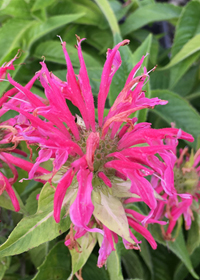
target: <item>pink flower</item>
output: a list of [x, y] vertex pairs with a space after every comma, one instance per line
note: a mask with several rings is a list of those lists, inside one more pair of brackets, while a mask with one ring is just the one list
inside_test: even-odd
[[[181, 215], [183, 215], [185, 222], [185, 228], [186, 230], [190, 229], [193, 216], [192, 210], [199, 210], [195, 209], [194, 202], [199, 200], [200, 194], [199, 192], [200, 188], [200, 181], [199, 183], [200, 171], [199, 165], [200, 159], [200, 151], [199, 149], [195, 155], [193, 155], [193, 150], [190, 155], [188, 152], [188, 147], [180, 150], [180, 154], [179, 158], [177, 158], [173, 168], [174, 172], [174, 183], [176, 191], [171, 197], [166, 194], [162, 195], [164, 200], [158, 202], [157, 208], [154, 213], [154, 218], [156, 219], [163, 218], [164, 215], [169, 220], [169, 224], [165, 232], [163, 227], [162, 230], [164, 238], [169, 240], [173, 240], [172, 235], [173, 230], [177, 222]], [[163, 189], [158, 179], [152, 178], [152, 183], [158, 193], [162, 193]], [[176, 149], [177, 143], [173, 143], [174, 145], [174, 152]]]
[[[99, 255], [98, 266], [102, 267], [118, 239], [118, 235], [122, 237], [126, 248], [133, 248], [138, 249], [140, 243], [134, 235], [135, 230], [145, 237], [155, 250], [156, 246], [155, 240], [144, 225], [156, 221], [151, 218], [157, 207], [156, 193], [152, 185], [145, 177], [154, 174], [160, 178], [164, 191], [171, 196], [175, 193], [173, 182], [173, 173], [174, 155], [172, 151], [172, 145], [167, 144], [167, 140], [179, 138], [194, 141], [192, 136], [175, 128], [153, 129], [149, 123], [137, 123], [137, 118], [129, 118], [130, 114], [145, 108], [152, 108], [156, 105], [168, 103], [157, 98], [149, 99], [145, 97], [142, 87], [149, 75], [145, 67], [142, 76], [135, 77], [137, 70], [141, 67], [144, 57], [132, 70], [123, 89], [110, 109], [107, 117], [103, 118], [105, 103], [113, 76], [121, 64], [119, 48], [129, 43], [129, 40], [124, 40], [107, 52], [107, 58], [103, 69], [98, 97], [98, 124], [95, 120], [95, 112], [94, 101], [84, 60], [82, 55], [81, 46], [82, 41], [77, 35], [77, 48], [80, 64], [79, 75], [75, 75], [69, 56], [65, 47], [67, 43], [61, 42], [67, 65], [67, 81], [63, 82], [49, 72], [45, 63], [41, 61], [42, 69], [36, 74], [44, 88], [47, 100], [43, 100], [32, 93], [28, 86], [23, 87], [17, 83], [8, 75], [8, 79], [12, 85], [21, 91], [17, 95], [23, 93], [28, 103], [16, 104], [12, 102], [6, 104], [5, 110], [10, 109], [16, 110], [24, 119], [24, 125], [17, 123], [19, 139], [24, 139], [29, 145], [38, 143], [40, 149], [38, 157], [33, 167], [29, 173], [29, 179], [36, 177], [57, 185], [54, 200], [54, 217], [56, 222], [60, 222], [62, 205], [67, 205], [72, 224], [69, 235], [67, 236], [65, 244], [71, 248], [78, 250], [78, 239], [82, 237], [87, 233], [95, 232], [98, 236], [103, 235]], [[129, 209], [130, 204], [139, 201], [147, 204], [150, 210], [147, 216], [141, 215]], [[49, 160], [53, 162], [52, 171], [49, 175], [35, 176], [40, 164]], [[66, 99], [71, 101], [80, 111], [81, 116], [74, 117], [67, 106]]]

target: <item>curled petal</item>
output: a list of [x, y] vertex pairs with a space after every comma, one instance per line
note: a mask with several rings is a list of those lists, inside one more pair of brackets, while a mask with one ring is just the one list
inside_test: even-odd
[[69, 186], [70, 186], [74, 176], [74, 172], [72, 168], [70, 169], [69, 169], [61, 180], [58, 184], [56, 190], [54, 198], [54, 218], [57, 223], [59, 223], [60, 219], [60, 214], [64, 197], [65, 197], [66, 192]]
[[20, 206], [14, 191], [7, 178], [0, 172], [0, 187], [1, 187], [0, 191], [0, 195], [1, 195], [3, 191], [1, 190], [5, 190], [8, 194], [11, 200], [16, 212], [18, 212], [20, 210]]

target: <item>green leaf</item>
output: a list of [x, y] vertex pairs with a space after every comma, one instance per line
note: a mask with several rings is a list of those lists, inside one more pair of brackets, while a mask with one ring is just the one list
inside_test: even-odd
[[191, 227], [188, 231], [187, 246], [187, 247], [189, 254], [192, 254], [195, 249], [200, 245], [200, 219], [199, 215], [195, 212], [193, 212], [194, 217], [194, 221], [193, 219]]
[[28, 29], [25, 33], [24, 35], [26, 42], [27, 47], [30, 48], [31, 45], [38, 39], [45, 35], [45, 34], [71, 22], [72, 22], [81, 17], [85, 14], [83, 13], [76, 13], [78, 14], [73, 14], [63, 15], [53, 16], [49, 18], [44, 22], [42, 22], [34, 21], [33, 23]]
[[[170, 80], [169, 89], [172, 89], [178, 82], [183, 76], [191, 66], [198, 58], [200, 54], [200, 51], [199, 51], [195, 53], [182, 61], [174, 66], [170, 68]], [[162, 71], [162, 69], [159, 69], [162, 75], [165, 71], [169, 71], [169, 69]]]
[[158, 245], [158, 246], [156, 250], [152, 250], [150, 247], [151, 255], [151, 259], [153, 264], [154, 272], [154, 277], [151, 279], [158, 280], [172, 280], [173, 278], [173, 274], [179, 260], [168, 248], [161, 245]]
[[2, 0], [0, 4], [0, 10], [2, 10], [6, 8], [9, 4], [11, 1], [12, 0]]
[[[177, 268], [174, 274], [174, 276], [173, 280], [182, 280], [186, 279], [186, 278], [189, 273], [186, 267], [183, 263], [180, 263], [180, 264]], [[192, 253], [191, 257], [191, 261], [194, 268], [195, 268], [199, 265], [200, 261], [199, 257], [200, 253], [200, 247], [197, 247], [193, 253]]]
[[[47, 183], [43, 188], [40, 195], [39, 200], [38, 210], [36, 214], [23, 218], [14, 229], [7, 240], [4, 244], [0, 246], [0, 257], [12, 255], [19, 254], [32, 248], [36, 247], [45, 242], [50, 241], [69, 229], [70, 223], [69, 217], [62, 219], [58, 225], [54, 220], [53, 215], [53, 205], [54, 189]], [[65, 209], [63, 209], [62, 216], [65, 212]]]
[[15, 56], [17, 52], [17, 47], [18, 49], [22, 46], [20, 41], [25, 31], [31, 26], [32, 22], [33, 21], [28, 20], [20, 19], [13, 18], [4, 23], [0, 29], [0, 39], [1, 37], [0, 44], [0, 65], [1, 65], [7, 61], [7, 62], [14, 57], [6, 57], [11, 51], [15, 49]]
[[2, 280], [6, 271], [7, 271], [10, 265], [10, 257], [3, 257], [5, 258], [1, 258], [0, 261], [0, 280]]
[[175, 34], [172, 48], [171, 52], [172, 58], [176, 55], [189, 40], [195, 35], [197, 28], [199, 24], [200, 4], [200, 1], [191, 1], [187, 3], [187, 4], [183, 9], [178, 21]]
[[172, 251], [182, 262], [187, 268], [188, 270], [192, 275], [195, 279], [199, 279], [198, 275], [196, 273], [193, 268], [186, 246], [183, 235], [182, 230], [183, 229], [180, 229], [179, 234], [174, 242], [170, 241], [165, 241], [162, 236], [160, 228], [158, 225], [153, 225], [151, 228], [152, 235], [153, 235], [156, 241], [168, 247], [168, 249]]
[[[14, 207], [10, 198], [7, 192], [5, 190], [0, 196], [0, 206], [6, 209], [10, 210], [15, 211]], [[20, 197], [16, 191], [15, 191], [14, 187], [12, 187], [18, 200], [20, 207], [19, 213], [23, 214], [27, 214], [27, 212], [23, 203]]]
[[200, 49], [199, 40], [200, 42], [200, 34], [198, 34], [195, 36], [187, 42], [179, 52], [173, 57], [168, 65], [161, 69], [167, 69], [179, 63], [193, 54], [199, 51]]
[[47, 243], [44, 243], [38, 246], [39, 247], [32, 248], [29, 252], [32, 263], [34, 264], [36, 268], [40, 266], [43, 262], [47, 254], [48, 250], [49, 242], [45, 242]]
[[36, 196], [40, 193], [41, 189], [37, 189], [33, 191], [30, 195], [26, 201], [26, 206], [25, 204], [26, 210], [28, 215], [32, 215], [36, 213], [38, 206], [38, 202], [36, 198]]
[[84, 16], [80, 18], [75, 21], [76, 24], [93, 25], [98, 27], [102, 29], [108, 28], [108, 25], [101, 11], [97, 5], [90, 0], [73, 0], [75, 1], [67, 0], [61, 0], [60, 2], [56, 1], [56, 5], [53, 5], [48, 8], [48, 12], [53, 15], [59, 15], [63, 14], [64, 15], [76, 13], [84, 13]]
[[200, 116], [198, 112], [184, 99], [175, 93], [172, 92], [167, 90], [155, 90], [153, 91], [152, 92], [152, 97], [157, 97], [164, 100], [168, 100], [168, 104], [163, 106], [159, 105], [154, 107], [153, 111], [159, 115], [166, 121], [167, 121], [170, 126], [171, 122], [175, 122], [177, 128], [180, 128], [185, 131], [192, 134], [195, 139], [194, 143], [186, 142], [193, 147], [197, 146], [196, 145], [196, 140], [198, 136], [199, 134], [200, 136]]
[[96, 238], [96, 234], [91, 233], [87, 232], [86, 234], [77, 240], [79, 245], [80, 245], [80, 249], [79, 247], [80, 252], [78, 252], [74, 249], [70, 250], [70, 253], [72, 257], [72, 273], [74, 274], [80, 269], [84, 266], [88, 259], [95, 245], [97, 240]]
[[91, 254], [87, 262], [83, 268], [82, 273], [82, 275], [83, 279], [88, 280], [110, 280], [110, 278], [108, 276], [108, 272], [102, 267], [103, 268], [98, 268], [97, 265], [97, 257], [93, 254]]
[[117, 246], [115, 246], [116, 251], [112, 251], [107, 260], [107, 268], [110, 280], [122, 280], [124, 279], [122, 273], [121, 266], [121, 262], [118, 250], [117, 251]]
[[137, 277], [143, 279], [143, 277], [144, 271], [140, 260], [137, 254], [134, 250], [127, 250], [126, 255], [125, 253], [122, 257], [122, 262], [127, 273], [129, 278], [133, 278]]
[[15, 1], [11, 0], [1, 0], [0, 3], [1, 7], [0, 5], [0, 16], [5, 15], [9, 15], [13, 17], [13, 18], [24, 19], [31, 19], [30, 8], [32, 4], [33, 3], [28, 4], [23, 0], [19, 0]]
[[145, 263], [149, 269], [151, 273], [152, 278], [154, 279], [154, 275], [153, 264], [151, 254], [149, 248], [149, 246], [146, 240], [146, 239], [143, 238], [142, 242], [140, 246], [141, 249], [140, 254], [143, 259]]
[[[35, 51], [34, 56], [40, 59], [43, 55], [45, 57], [45, 61], [49, 61], [66, 65], [66, 61], [63, 52], [59, 39], [56, 41], [51, 40], [42, 43], [38, 45]], [[66, 48], [69, 54], [72, 64], [76, 67], [80, 67], [80, 64], [77, 52], [77, 49], [73, 46], [66, 44]], [[91, 56], [83, 51], [83, 56], [87, 67], [100, 67], [100, 63], [95, 59]]]
[[194, 67], [192, 67], [187, 71], [185, 75], [182, 76], [182, 77], [177, 84], [173, 87], [172, 91], [176, 92], [177, 93], [181, 96], [184, 97], [188, 94], [190, 93], [194, 86], [196, 81], [196, 75], [198, 70], [198, 66]]
[[54, 246], [46, 258], [43, 264], [39, 267], [39, 271], [33, 279], [34, 280], [39, 280], [50, 279], [61, 280], [68, 279], [71, 273], [71, 267], [70, 254], [68, 248], [65, 246], [63, 241], [61, 241]]
[[109, 194], [105, 195], [101, 192], [100, 194], [101, 198], [101, 202], [99, 205], [96, 201], [95, 203], [94, 197], [92, 197], [94, 206], [94, 216], [104, 224], [108, 228], [127, 240], [128, 241], [134, 244], [133, 240], [130, 238], [129, 227], [126, 215], [122, 204], [119, 199], [116, 198], [110, 195]]
[[40, 9], [43, 9], [53, 4], [54, 2], [55, 4], [55, 0], [35, 0], [35, 1], [31, 9], [32, 12]]
[[[4, 62], [12, 59], [17, 52], [19, 48], [23, 49], [23, 52], [21, 56], [17, 61], [19, 65], [12, 74], [12, 77], [14, 77], [22, 66], [21, 65], [26, 58], [28, 57], [30, 48], [33, 43], [38, 39], [47, 33], [69, 23], [84, 15], [83, 12], [79, 14], [67, 15], [61, 15], [48, 18], [45, 22], [35, 21], [28, 21], [16, 19], [12, 19], [5, 24], [0, 30], [0, 35], [1, 39], [0, 44], [0, 57], [4, 55], [0, 63], [0, 66]], [[9, 83], [5, 82], [1, 83], [0, 92], [0, 96], [4, 92], [9, 85]], [[9, 36], [7, 35], [9, 32]], [[15, 51], [15, 53], [12, 52]]]
[[106, 18], [109, 24], [113, 34], [113, 37], [116, 33], [120, 34], [119, 26], [118, 25], [117, 20], [113, 11], [109, 3], [109, 1], [105, 0], [95, 0], [95, 1], [102, 11]]
[[181, 10], [181, 8], [170, 4], [166, 4], [156, 3], [155, 4], [147, 5], [139, 8], [129, 16], [127, 18], [125, 22], [121, 26], [121, 31], [123, 36], [140, 28], [152, 22], [174, 19], [175, 19], [179, 17]]

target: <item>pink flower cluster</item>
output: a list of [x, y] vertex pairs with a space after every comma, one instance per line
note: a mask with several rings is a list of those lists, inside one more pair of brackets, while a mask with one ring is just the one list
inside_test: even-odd
[[[38, 156], [34, 164], [18, 158], [14, 158], [10, 153], [1, 152], [1, 159], [7, 163], [15, 175], [17, 174], [13, 166], [13, 164], [29, 172], [28, 178], [48, 182], [55, 188], [54, 205], [54, 220], [59, 223], [61, 216], [62, 205], [67, 205], [72, 225], [65, 241], [66, 246], [78, 250], [78, 239], [88, 233], [95, 234], [100, 243], [98, 266], [103, 266], [110, 253], [114, 250], [119, 236], [123, 239], [124, 244], [127, 249], [139, 249], [140, 241], [136, 238], [135, 233], [139, 233], [147, 239], [154, 250], [157, 246], [153, 237], [146, 227], [150, 223], [158, 223], [162, 225], [167, 223], [159, 220], [165, 204], [169, 202], [170, 212], [167, 216], [171, 222], [171, 217], [177, 220], [172, 200], [178, 195], [174, 185], [174, 167], [176, 160], [174, 145], [178, 143], [178, 138], [193, 142], [193, 137], [187, 133], [175, 128], [152, 129], [150, 123], [137, 123], [137, 117], [130, 118], [130, 115], [144, 108], [152, 108], [156, 105], [164, 105], [168, 102], [155, 98], [147, 98], [142, 88], [149, 75], [145, 67], [142, 75], [136, 76], [137, 71], [141, 68], [144, 56], [130, 73], [124, 86], [109, 111], [108, 115], [104, 118], [104, 109], [113, 76], [121, 64], [121, 58], [118, 49], [130, 42], [125, 40], [108, 50], [105, 64], [103, 68], [98, 96], [98, 123], [95, 118], [94, 100], [81, 48], [82, 41], [77, 35], [77, 48], [80, 65], [79, 75], [75, 75], [66, 47], [66, 42], [61, 42], [67, 65], [66, 81], [62, 81], [49, 72], [45, 63], [41, 62], [42, 67], [26, 86], [22, 86], [11, 78], [9, 73], [6, 78], [15, 87], [3, 95], [1, 105], [0, 116], [12, 109], [19, 114], [5, 123], [1, 127], [9, 126], [6, 136], [2, 140], [14, 143], [15, 147], [21, 141], [25, 141], [29, 147], [36, 144], [39, 148]], [[33, 93], [30, 89], [38, 78], [45, 94], [43, 99]], [[136, 210], [135, 205], [142, 202], [148, 206], [149, 212], [145, 215]], [[79, 110], [80, 116], [73, 116], [67, 104], [68, 99]], [[52, 162], [52, 170], [47, 170], [39, 166], [47, 162]], [[183, 194], [181, 198], [184, 205], [191, 202], [187, 195]], [[13, 188], [5, 182], [7, 192]], [[19, 206], [12, 200], [16, 211], [19, 210]], [[3, 76], [7, 68], [3, 66], [1, 69]], [[147, 176], [151, 176], [153, 180], [149, 181]], [[17, 177], [15, 176], [15, 180], [9, 180], [13, 184]], [[3, 174], [4, 182], [8, 181]], [[8, 65], [12, 67], [13, 60]]]

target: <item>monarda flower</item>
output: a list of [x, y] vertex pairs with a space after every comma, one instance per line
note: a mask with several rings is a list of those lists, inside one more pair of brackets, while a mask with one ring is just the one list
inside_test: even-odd
[[[199, 165], [200, 161], [200, 149], [194, 154], [192, 150], [190, 155], [188, 151], [188, 146], [183, 149], [179, 149], [179, 157], [177, 157], [173, 170], [174, 170], [174, 184], [176, 192], [172, 196], [168, 196], [165, 192], [162, 196], [164, 201], [159, 201], [156, 209], [154, 213], [154, 218], [156, 219], [163, 218], [164, 215], [169, 221], [166, 231], [162, 228], [163, 237], [168, 240], [175, 240], [172, 236], [173, 230], [177, 223], [179, 218], [183, 215], [185, 223], [185, 229], [188, 230], [190, 229], [193, 218], [193, 212], [200, 209], [195, 205], [198, 201], [200, 197], [200, 180], [199, 182], [200, 174], [200, 169]], [[153, 178], [152, 182], [157, 192], [162, 193], [163, 189], [158, 179]], [[174, 141], [174, 152], [176, 152], [176, 145]]]
[[[16, 125], [19, 123], [22, 125], [22, 117], [20, 121], [20, 116], [16, 116], [15, 118], [11, 118], [5, 121], [0, 123], [0, 195], [2, 195], [4, 191], [8, 194], [14, 207], [15, 211], [19, 211], [20, 209], [19, 201], [18, 201], [16, 193], [13, 188], [14, 183], [18, 181], [18, 172], [16, 166], [28, 172], [33, 168], [33, 163], [29, 162], [23, 158], [17, 157], [20, 156], [27, 157], [27, 154], [17, 148], [20, 139], [18, 135], [18, 128], [22, 129]], [[13, 88], [6, 92], [0, 99], [0, 117], [2, 117], [9, 109], [5, 107], [3, 109], [2, 107], [6, 102], [17, 105], [21, 104], [21, 98], [26, 98], [23, 93], [19, 92], [18, 88]], [[18, 57], [19, 51], [16, 56], [11, 60], [0, 67], [0, 82], [5, 80], [8, 70], [15, 70], [13, 63]], [[37, 171], [39, 176], [43, 173], [48, 171], [40, 167]], [[31, 88], [37, 76], [30, 81], [26, 87]], [[9, 98], [16, 94], [15, 99], [8, 100]], [[24, 108], [24, 101], [22, 105]], [[28, 103], [29, 107], [31, 105]], [[12, 174], [12, 177], [9, 175]], [[22, 127], [25, 128], [25, 126]]]
[[[36, 74], [44, 90], [47, 99], [43, 100], [35, 95], [26, 87], [21, 86], [8, 75], [8, 81], [28, 99], [30, 106], [24, 108], [19, 104], [7, 103], [5, 108], [15, 110], [29, 122], [29, 126], [25, 128], [19, 124], [19, 136], [29, 144], [38, 144], [40, 148], [39, 155], [32, 169], [29, 173], [29, 179], [38, 178], [48, 181], [55, 187], [54, 206], [54, 218], [57, 223], [69, 213], [72, 222], [69, 234], [67, 235], [65, 243], [70, 249], [75, 248], [79, 253], [79, 238], [87, 238], [91, 234], [98, 240], [100, 245], [98, 264], [99, 268], [105, 263], [108, 256], [113, 251], [118, 240], [118, 236], [122, 237], [126, 249], [134, 248], [138, 250], [140, 241], [135, 237], [134, 232], [138, 232], [146, 238], [155, 250], [156, 242], [146, 227], [148, 223], [163, 223], [151, 218], [157, 206], [158, 195], [146, 177], [153, 174], [160, 178], [164, 191], [171, 196], [174, 192], [172, 164], [175, 156], [172, 151], [172, 146], [165, 143], [166, 137], [170, 139], [177, 138], [179, 130], [174, 128], [152, 129], [150, 123], [137, 123], [137, 117], [129, 118], [130, 115], [144, 108], [152, 108], [156, 105], [163, 105], [168, 103], [157, 98], [146, 98], [142, 87], [149, 74], [145, 67], [142, 75], [136, 77], [136, 72], [140, 69], [143, 62], [144, 56], [131, 72], [128, 77], [125, 85], [110, 109], [108, 115], [104, 118], [104, 109], [112, 78], [122, 63], [118, 48], [129, 43], [129, 39], [121, 42], [107, 52], [107, 58], [102, 73], [100, 87], [98, 95], [98, 123], [95, 119], [95, 113], [94, 100], [86, 68], [81, 49], [81, 40], [77, 35], [77, 48], [80, 64], [79, 75], [75, 75], [69, 56], [65, 47], [67, 43], [61, 42], [67, 65], [67, 72], [66, 81], [62, 81], [49, 72], [45, 63], [41, 61], [42, 69]], [[35, 174], [40, 164], [49, 161], [53, 162], [52, 173], [38, 177]], [[145, 203], [149, 208], [150, 212], [144, 215], [132, 209], [134, 202]], [[80, 116], [74, 117], [67, 106], [66, 100], [70, 100], [79, 110]], [[193, 141], [192, 135], [182, 132], [179, 138]], [[61, 209], [65, 205], [66, 215], [61, 218]]]

